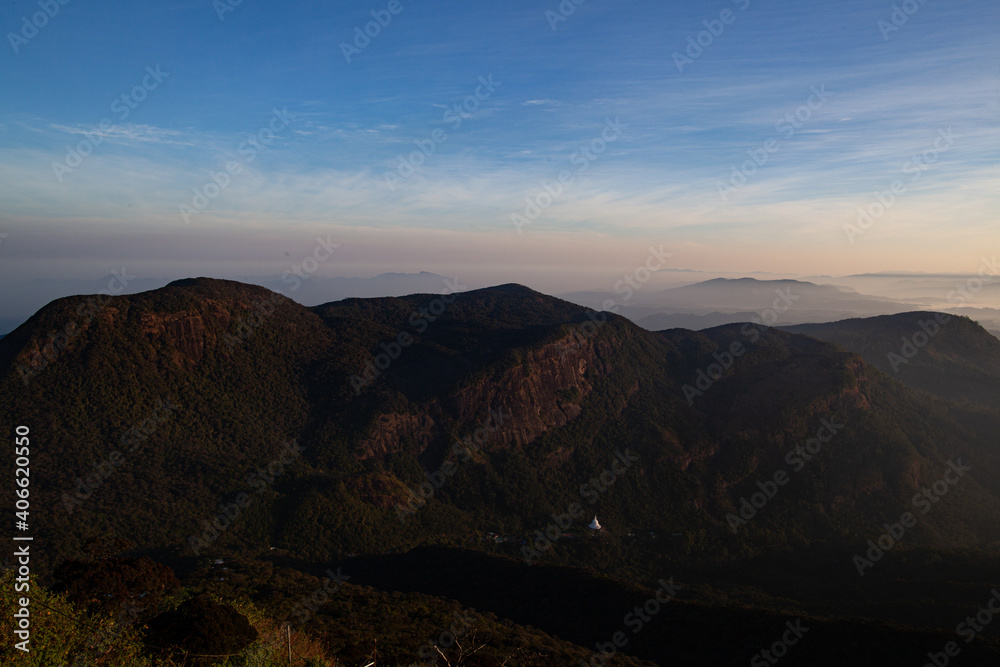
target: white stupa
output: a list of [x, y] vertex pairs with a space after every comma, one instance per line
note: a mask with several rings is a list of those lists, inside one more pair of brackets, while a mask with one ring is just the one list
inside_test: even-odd
[[589, 525], [589, 529], [590, 528], [593, 530], [602, 530], [601, 526], [598, 521], [596, 514], [593, 520]]

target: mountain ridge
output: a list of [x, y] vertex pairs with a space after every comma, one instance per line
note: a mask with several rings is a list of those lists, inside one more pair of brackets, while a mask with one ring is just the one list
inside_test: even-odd
[[[308, 494], [297, 501], [300, 511], [310, 516], [334, 498], [381, 513], [347, 489], [367, 488], [365, 499], [383, 495], [390, 506], [405, 505], [420, 476], [433, 473], [449, 459], [450, 442], [461, 441], [498, 412], [508, 415], [507, 426], [495, 433], [481, 454], [513, 464], [503, 483], [522, 490], [517, 502], [500, 488], [482, 460], [464, 469], [468, 481], [443, 489], [427, 506], [483, 519], [494, 512], [481, 502], [497, 492], [525, 530], [532, 523], [530, 507], [562, 504], [528, 489], [536, 478], [586, 478], [602, 468], [618, 432], [645, 443], [644, 474], [628, 482], [611, 515], [618, 521], [650, 523], [621, 504], [629, 494], [663, 496], [642, 479], [651, 476], [694, 494], [679, 514], [687, 526], [713, 525], [719, 540], [726, 534], [725, 516], [738, 508], [742, 490], [765, 460], [780, 464], [779, 448], [793, 430], [804, 438], [823, 416], [844, 409], [868, 421], [877, 394], [897, 406], [924, 400], [894, 386], [858, 357], [801, 337], [754, 325], [729, 325], [705, 331], [646, 332], [614, 314], [597, 313], [513, 284], [453, 296], [423, 295], [337, 302], [309, 309], [275, 293], [231, 281], [187, 279], [147, 294], [113, 298], [25, 383], [10, 365], [15, 356], [22, 369], [44, 344], [46, 328], [81, 302], [59, 300], [0, 344], [6, 394], [32, 395], [52, 377], [100, 372], [95, 363], [134, 368], [130, 374], [138, 383], [118, 399], [90, 409], [93, 413], [115, 415], [110, 422], [87, 425], [76, 449], [77, 471], [102, 452], [101, 438], [120, 439], [131, 423], [142, 423], [162, 399], [181, 407], [175, 421], [195, 419], [209, 447], [241, 462], [252, 455], [266, 462], [289, 436], [300, 438], [307, 447], [305, 478], [339, 478], [350, 485], [322, 502]], [[748, 350], [700, 396], [684, 394], [736, 342]], [[874, 488], [900, 488], [930, 472], [928, 455], [941, 448], [921, 445], [925, 452]], [[267, 431], [219, 431], [236, 426], [242, 407], [222, 398], [238, 386], [246, 404], [266, 418]], [[359, 392], [349, 380], [371, 368], [381, 353], [389, 364]], [[921, 409], [966, 435], [948, 405]], [[704, 488], [689, 473], [732, 478]], [[846, 469], [836, 475], [852, 493], [871, 493], [850, 480]], [[408, 533], [381, 526], [382, 540], [396, 541]], [[233, 488], [233, 470], [208, 487]], [[169, 419], [148, 437], [151, 442], [171, 432]], [[475, 503], [477, 479], [494, 489]], [[187, 449], [191, 461], [206, 461], [207, 451]], [[442, 308], [439, 316], [419, 311], [438, 300]], [[628, 423], [636, 409], [656, 417]], [[823, 512], [844, 513], [830, 497]], [[411, 345], [393, 347], [404, 332], [413, 339]], [[945, 450], [967, 451], [952, 436]], [[61, 401], [79, 404], [68, 386]], [[344, 551], [361, 548], [337, 538]], [[109, 361], [122, 353], [132, 361]], [[737, 550], [757, 547], [738, 541]], [[781, 396], [791, 403], [776, 409]], [[890, 420], [889, 430], [904, 427]]]
[[[813, 337], [751, 323], [649, 332], [614, 314], [598, 312], [512, 284], [468, 292], [347, 300], [307, 308], [275, 292], [237, 282], [194, 277], [139, 295], [58, 299], [0, 342], [0, 417], [29, 427], [34, 441], [32, 503], [49, 510], [32, 519], [39, 555], [37, 573], [78, 554], [95, 535], [133, 538], [141, 553], [193, 572], [209, 557], [260, 559], [272, 545], [303, 572], [433, 545], [498, 555], [521, 567], [554, 565], [601, 572], [621, 582], [649, 582], [673, 571], [698, 579], [700, 570], [763, 561], [793, 571], [822, 564], [847, 582], [858, 576], [857, 561], [906, 511], [918, 518], [899, 548], [862, 570], [866, 579], [892, 574], [923, 550], [958, 549], [988, 553], [1000, 549], [1000, 530], [990, 518], [1000, 511], [1000, 417], [991, 410], [908, 388], [850, 350]], [[951, 464], [972, 467], [924, 513], [915, 499], [945, 476]], [[847, 615], [868, 615], [860, 601], [837, 601]], [[694, 622], [699, 609], [678, 604], [679, 622]], [[533, 625], [529, 612], [503, 607], [519, 623]], [[971, 321], [960, 325], [978, 338], [989, 335]], [[585, 525], [595, 513], [605, 529], [596, 534]], [[695, 586], [702, 599], [718, 600], [719, 592]], [[874, 613], [885, 621], [906, 615], [903, 610]], [[373, 577], [368, 583], [391, 588], [397, 584]], [[426, 589], [426, 595], [451, 595], [445, 588]], [[956, 342], [941, 334], [934, 344]]]

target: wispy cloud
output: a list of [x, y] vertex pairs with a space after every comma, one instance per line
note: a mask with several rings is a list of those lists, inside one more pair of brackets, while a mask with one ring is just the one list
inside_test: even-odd
[[[209, 5], [185, 2], [151, 16], [141, 3], [115, 9], [115, 31], [105, 30], [103, 12], [79, 10], [73, 32], [54, 21], [41, 38], [0, 73], [1, 89], [17, 91], [0, 102], [0, 216], [91, 225], [100, 220], [135, 228], [181, 224], [177, 206], [233, 160], [242, 170], [196, 219], [195, 226], [258, 230], [332, 225], [387, 233], [412, 231], [456, 240], [465, 232], [502, 238], [514, 232], [509, 217], [567, 169], [575, 178], [532, 224], [530, 239], [511, 240], [511, 266], [535, 257], [533, 239], [578, 238], [608, 246], [666, 234], [706, 265], [739, 264], [739, 250], [784, 269], [822, 256], [832, 274], [840, 261], [857, 271], [880, 270], [886, 260], [918, 265], [928, 257], [958, 257], [994, 231], [1000, 146], [1000, 76], [995, 67], [997, 5], [979, 2], [928, 3], [888, 42], [875, 26], [889, 7], [856, 0], [805, 6], [759, 2], [742, 14], [680, 75], [671, 58], [712, 14], [699, 5], [645, 2], [582, 5], [559, 31], [552, 31], [537, 3], [515, 0], [502, 7], [429, 1], [408, 6], [350, 65], [338, 45], [371, 18], [369, 9], [339, 3], [297, 13], [277, 5], [243, 4], [221, 24]], [[900, 175], [908, 161], [932, 148], [939, 131], [950, 128], [955, 138], [855, 248], [844, 246], [841, 227]], [[51, 165], [98, 129], [112, 102], [135, 88], [147, 66], [158, 63], [171, 75], [127, 120], [105, 129], [102, 144], [60, 183]], [[719, 185], [772, 138], [781, 143], [725, 201], [719, 197]], [[296, 117], [250, 161], [245, 142], [264, 133], [273, 109], [288, 107]], [[786, 137], [779, 124], [808, 104], [813, 86], [825, 86], [832, 97]], [[486, 75], [504, 83], [471, 113], [445, 117], [448, 111], [468, 101]], [[405, 159], [420, 164], [402, 186], [390, 191], [384, 178]], [[609, 117], [628, 126], [612, 145], [602, 147], [602, 128]], [[578, 172], [581, 154], [599, 148], [600, 156]]]
[[55, 131], [67, 134], [93, 137], [97, 136], [120, 144], [154, 143], [190, 146], [196, 145], [192, 140], [186, 140], [187, 134], [177, 130], [137, 124], [115, 124], [105, 129], [80, 127], [73, 127], [51, 123], [47, 126]]

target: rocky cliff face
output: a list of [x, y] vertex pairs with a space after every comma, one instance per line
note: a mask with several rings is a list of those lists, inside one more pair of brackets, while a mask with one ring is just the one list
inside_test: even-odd
[[[594, 339], [579, 340], [574, 334], [568, 334], [564, 338], [528, 351], [523, 358], [493, 373], [479, 378], [450, 395], [423, 406], [420, 414], [384, 413], [377, 416], [371, 435], [363, 440], [358, 451], [359, 458], [368, 459], [399, 451], [408, 451], [422, 454], [443, 438], [442, 421], [458, 428], [461, 438], [474, 437], [484, 449], [528, 446], [543, 433], [564, 425], [579, 416], [582, 410], [580, 403], [593, 390], [592, 377], [606, 371], [602, 358], [613, 343], [596, 344]], [[447, 448], [448, 443], [441, 443], [441, 448]]]
[[436, 422], [429, 414], [416, 414], [382, 413], [377, 416], [371, 435], [360, 442], [356, 455], [362, 460], [381, 457], [392, 452], [409, 451], [418, 455], [426, 451], [430, 444], [441, 435]]
[[[206, 328], [204, 320], [200, 314], [184, 311], [177, 313], [164, 314], [142, 313], [141, 318], [142, 331], [150, 338], [152, 351], [159, 349], [177, 366], [191, 368], [197, 365], [204, 356], [206, 344]], [[229, 316], [223, 310], [219, 325], [228, 326]], [[216, 336], [211, 335], [212, 343]]]
[[555, 342], [530, 350], [520, 363], [509, 367], [491, 377], [485, 377], [455, 394], [446, 401], [460, 423], [471, 424], [483, 422], [491, 412], [503, 414], [502, 424], [494, 439], [498, 446], [527, 446], [546, 431], [562, 426], [579, 416], [581, 410], [580, 403], [592, 390], [592, 377], [605, 371], [602, 354], [590, 338], [579, 342], [571, 334]]
[[81, 353], [91, 339], [105, 340], [119, 336], [132, 339], [136, 333], [145, 337], [144, 360], [151, 362], [166, 359], [176, 368], [190, 371], [196, 367], [210, 350], [224, 344], [228, 348], [250, 337], [261, 327], [282, 320], [273, 316], [277, 308], [304, 310], [289, 299], [262, 289], [236, 283], [198, 279], [174, 283], [163, 289], [183, 296], [155, 309], [144, 309], [145, 295], [121, 296], [98, 295], [60, 299], [41, 312], [20, 331], [10, 337], [16, 351], [15, 363], [28, 375], [37, 374], [63, 356]]

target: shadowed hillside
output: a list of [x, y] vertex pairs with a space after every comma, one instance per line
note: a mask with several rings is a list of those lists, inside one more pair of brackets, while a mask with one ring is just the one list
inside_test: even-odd
[[[618, 316], [592, 311], [513, 284], [460, 294], [348, 300], [308, 309], [260, 287], [194, 278], [147, 293], [97, 300], [75, 297], [54, 302], [0, 342], [0, 413], [8, 423], [28, 424], [34, 443], [32, 501], [47, 510], [31, 517], [41, 574], [65, 558], [77, 558], [86, 540], [98, 535], [132, 538], [140, 553], [183, 564], [219, 554], [252, 559], [274, 547], [296, 568], [312, 571], [356, 554], [376, 555], [435, 543], [499, 553], [533, 566], [545, 563], [600, 571], [622, 582], [651, 582], [671, 571], [709, 571], [753, 559], [784, 559], [798, 567], [821, 558], [853, 578], [859, 555], [907, 510], [919, 517], [897, 549], [995, 549], [1000, 543], [1000, 459], [996, 446], [1000, 417], [906, 388], [854, 353], [810, 337], [744, 323], [696, 331], [648, 332]], [[924, 509], [915, 499], [951, 471], [963, 471]], [[932, 342], [947, 359], [969, 352], [943, 335]], [[699, 623], [700, 608], [677, 605], [677, 627]], [[605, 528], [598, 534], [586, 527], [595, 513]], [[507, 608], [518, 624], [537, 623]], [[423, 592], [451, 597], [456, 592], [443, 588]], [[393, 579], [370, 579], [392, 590]], [[483, 606], [489, 596], [462, 602]], [[765, 593], [756, 604], [776, 605]]]
[[948, 399], [971, 402], [993, 410], [1000, 408], [1000, 340], [967, 317], [952, 316], [939, 313], [911, 312], [901, 314], [859, 319], [852, 319], [824, 324], [805, 324], [781, 328], [787, 331], [804, 334], [839, 345], [862, 356], [865, 360], [890, 376], [908, 385]]

